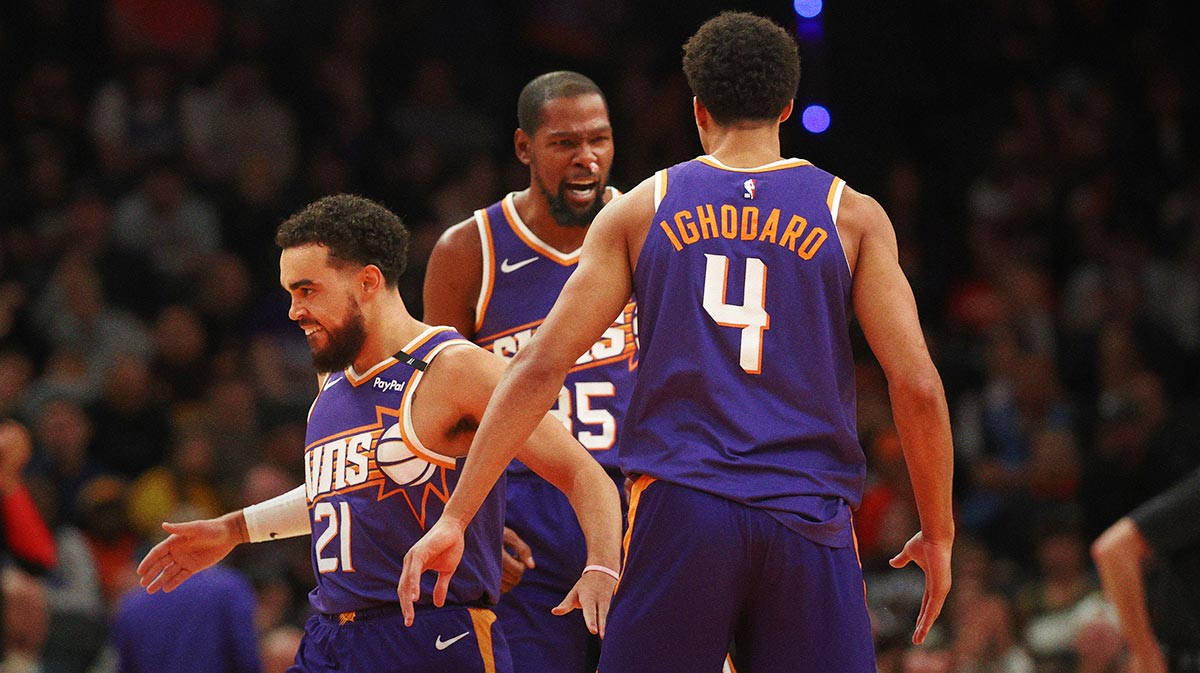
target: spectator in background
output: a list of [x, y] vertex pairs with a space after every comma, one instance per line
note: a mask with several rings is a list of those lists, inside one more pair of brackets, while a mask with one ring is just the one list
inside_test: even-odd
[[304, 632], [296, 626], [277, 626], [263, 634], [260, 650], [263, 666], [263, 673], [286, 673], [292, 664], [301, 641]]
[[128, 493], [128, 515], [141, 538], [148, 541], [161, 539], [161, 521], [188, 520], [217, 517], [226, 509], [221, 503], [214, 480], [215, 468], [211, 443], [208, 437], [198, 432], [190, 432], [172, 441], [167, 463], [150, 468], [140, 473], [130, 486]]
[[1015, 604], [1018, 615], [1018, 627], [1024, 629], [1023, 638], [1042, 673], [1075, 673], [1084, 653], [1078, 650], [1077, 645], [1081, 633], [1093, 622], [1112, 622], [1112, 615], [1087, 564], [1087, 546], [1081, 513], [1075, 508], [1065, 508], [1061, 511], [1042, 515], [1036, 549], [1037, 567], [1036, 576], [1018, 589]]
[[42, 673], [41, 657], [42, 649], [46, 641], [48, 626], [47, 604], [45, 587], [42, 581], [16, 568], [7, 567], [0, 570], [0, 590], [2, 594], [3, 643], [0, 647], [0, 673]]
[[163, 282], [178, 284], [187, 279], [188, 275], [201, 269], [207, 256], [217, 251], [221, 243], [218, 213], [213, 204], [194, 190], [184, 169], [172, 155], [155, 160], [143, 174], [136, 187], [117, 202], [114, 210], [112, 236], [117, 248], [147, 260]]
[[170, 429], [166, 409], [155, 395], [148, 365], [142, 358], [123, 356], [110, 361], [101, 396], [87, 411], [94, 422], [95, 434], [92, 446], [94, 456], [109, 469], [129, 479], [133, 479], [144, 472], [164, 462], [170, 438]]
[[129, 589], [117, 607], [112, 629], [112, 642], [119, 660], [118, 673], [157, 673], [163, 671], [174, 673], [260, 673], [262, 666], [254, 623], [255, 595], [252, 586], [241, 574], [229, 568], [218, 565], [198, 574], [172, 592], [147, 593], [138, 586]]
[[78, 524], [76, 505], [79, 494], [87, 482], [105, 473], [105, 469], [92, 456], [93, 424], [79, 404], [66, 399], [56, 399], [45, 404], [38, 414], [35, 427], [37, 453], [31, 462], [29, 479], [30, 487], [42, 504], [42, 511], [52, 528], [57, 529], [61, 524]]

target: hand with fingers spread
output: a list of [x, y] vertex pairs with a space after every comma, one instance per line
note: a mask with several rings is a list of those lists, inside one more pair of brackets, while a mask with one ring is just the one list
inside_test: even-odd
[[922, 532], [918, 532], [905, 545], [901, 552], [889, 561], [890, 565], [895, 568], [901, 568], [913, 561], [925, 573], [925, 588], [915, 630], [912, 640], [913, 644], [921, 644], [941, 612], [951, 585], [951, 557], [952, 541], [934, 540], [925, 537]]
[[238, 511], [214, 519], [177, 523], [163, 522], [163, 529], [170, 534], [166, 539], [154, 546], [138, 566], [137, 571], [142, 585], [150, 595], [161, 589], [169, 593], [192, 575], [219, 562], [237, 545], [248, 540], [242, 513]]
[[411, 626], [415, 615], [414, 604], [420, 597], [420, 583], [423, 572], [435, 570], [438, 574], [432, 597], [434, 606], [442, 607], [445, 603], [450, 581], [462, 558], [464, 551], [464, 525], [444, 515], [405, 554], [397, 591], [406, 626]]
[[504, 527], [501, 560], [501, 594], [506, 593], [512, 590], [520, 581], [526, 569], [536, 568], [531, 549], [512, 528]]
[[[617, 584], [617, 578], [609, 575], [610, 571], [593, 566], [589, 566], [559, 605], [551, 610], [554, 615], [563, 616], [576, 609], [581, 609], [589, 632], [603, 638], [610, 604]], [[591, 570], [604, 570], [599, 572]]]

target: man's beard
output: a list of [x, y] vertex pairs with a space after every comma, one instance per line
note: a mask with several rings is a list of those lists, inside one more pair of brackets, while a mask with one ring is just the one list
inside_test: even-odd
[[588, 227], [605, 204], [603, 199], [603, 195], [607, 189], [604, 181], [600, 181], [597, 190], [597, 195], [590, 206], [582, 211], [573, 210], [566, 200], [566, 194], [567, 186], [565, 181], [560, 183], [557, 194], [552, 194], [546, 187], [540, 178], [535, 175], [535, 179], [539, 188], [547, 200], [551, 215], [558, 225], [569, 227]]
[[351, 365], [361, 351], [366, 339], [366, 330], [363, 315], [356, 301], [351, 297], [351, 304], [341, 327], [335, 330], [324, 326], [327, 343], [324, 348], [312, 350], [312, 358], [314, 366], [318, 373], [326, 373], [344, 369]]

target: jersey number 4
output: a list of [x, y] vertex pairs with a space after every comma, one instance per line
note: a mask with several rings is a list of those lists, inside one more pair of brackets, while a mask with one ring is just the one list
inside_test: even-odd
[[747, 258], [743, 294], [743, 303], [739, 305], [726, 303], [726, 294], [729, 266], [729, 257], [705, 253], [706, 261], [705, 281], [703, 291], [703, 308], [718, 325], [741, 329], [739, 363], [742, 369], [750, 374], [760, 374], [762, 365], [763, 332], [770, 328], [770, 317], [765, 308], [765, 287], [767, 268], [760, 258]]

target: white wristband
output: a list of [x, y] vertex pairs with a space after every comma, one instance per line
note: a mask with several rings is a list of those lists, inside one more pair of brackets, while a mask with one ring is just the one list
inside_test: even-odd
[[602, 565], [587, 565], [580, 575], [590, 572], [601, 572], [611, 577], [616, 580], [620, 581], [620, 575], [617, 571]]
[[246, 523], [248, 537], [251, 543], [311, 534], [311, 525], [309, 519], [305, 486], [302, 485], [279, 496], [244, 508], [243, 513]]

